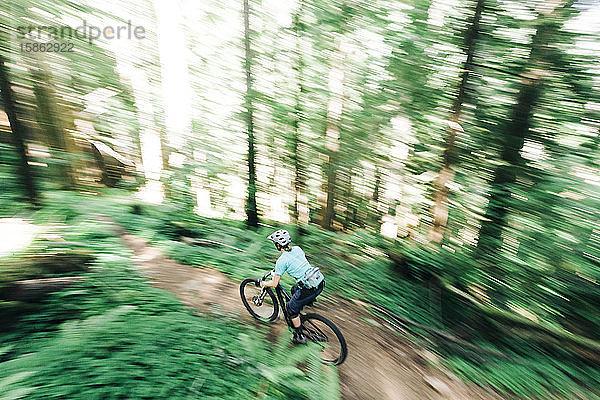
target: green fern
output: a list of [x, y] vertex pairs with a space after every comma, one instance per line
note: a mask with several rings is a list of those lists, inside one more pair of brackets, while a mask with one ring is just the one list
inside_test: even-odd
[[291, 346], [289, 342], [289, 335], [285, 332], [278, 337], [277, 342], [268, 350], [245, 334], [240, 335], [240, 340], [246, 351], [254, 355], [259, 362], [257, 369], [264, 381], [262, 387], [263, 393], [279, 393], [296, 396], [307, 399], [322, 400], [340, 399], [339, 382], [336, 367], [324, 365], [321, 361], [320, 348], [317, 344], [311, 343], [301, 346]]
[[[38, 371], [25, 371], [21, 372], [15, 373], [5, 378], [0, 380], [0, 400], [10, 400], [19, 399], [24, 397], [31, 393], [36, 388], [30, 387], [23, 387], [11, 388], [15, 383], [19, 383]], [[0, 366], [4, 366], [1, 363]]]

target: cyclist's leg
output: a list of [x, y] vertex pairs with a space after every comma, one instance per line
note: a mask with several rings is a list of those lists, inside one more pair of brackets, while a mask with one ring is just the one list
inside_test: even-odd
[[295, 344], [301, 344], [306, 343], [306, 339], [302, 333], [301, 322], [299, 314], [303, 306], [300, 300], [302, 290], [298, 288], [294, 291], [290, 300], [286, 305], [289, 317], [291, 321], [294, 332], [292, 336], [292, 342]]
[[304, 307], [304, 306], [313, 304], [317, 297], [323, 290], [324, 284], [320, 284], [317, 288], [313, 289], [303, 289], [300, 298], [292, 304], [292, 312], [297, 310], [297, 314], [289, 314], [296, 317], [292, 318], [292, 322], [295, 331], [292, 340], [293, 343], [297, 344], [302, 343], [306, 343], [308, 339], [304, 332], [304, 328], [302, 325], [299, 313]]
[[297, 284], [296, 284], [292, 286], [290, 290], [292, 297], [299, 289], [300, 291], [300, 289]]
[[304, 306], [315, 301], [316, 297], [321, 293], [323, 289], [323, 285], [319, 285], [319, 286], [316, 290], [306, 289], [300, 289], [295, 292], [291, 299], [287, 304], [288, 312], [294, 328], [299, 328], [301, 323], [299, 315], [302, 310]]
[[291, 298], [286, 305], [289, 317], [292, 322], [293, 328], [300, 328], [300, 321], [299, 314], [303, 307], [300, 303], [300, 299], [302, 292], [301, 288], [297, 288], [293, 293]]

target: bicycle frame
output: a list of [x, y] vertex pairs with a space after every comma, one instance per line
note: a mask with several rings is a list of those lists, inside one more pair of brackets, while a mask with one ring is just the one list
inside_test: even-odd
[[[286, 305], [291, 299], [291, 296], [285, 288], [279, 283], [275, 288], [276, 297], [281, 307], [284, 317], [285, 321], [289, 327], [294, 327], [289, 316]], [[263, 276], [262, 280], [265, 280], [274, 274], [274, 269]], [[261, 298], [263, 298], [266, 294], [266, 288], [263, 288], [263, 293], [262, 291]]]

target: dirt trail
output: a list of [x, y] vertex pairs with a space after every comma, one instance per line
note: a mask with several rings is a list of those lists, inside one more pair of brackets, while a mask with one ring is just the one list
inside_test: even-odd
[[[312, 309], [332, 320], [342, 331], [347, 341], [349, 352], [346, 361], [339, 368], [342, 398], [346, 400], [365, 399], [404, 400], [432, 400], [451, 399], [455, 400], [490, 399], [501, 399], [496, 394], [487, 392], [475, 385], [469, 385], [435, 365], [437, 361], [435, 355], [420, 349], [394, 332], [381, 321], [375, 321], [362, 306], [346, 301], [331, 298], [317, 302]], [[122, 237], [127, 246], [133, 250], [135, 268], [148, 277], [150, 283], [159, 288], [167, 290], [174, 294], [185, 304], [206, 313], [219, 313], [224, 312], [236, 314], [245, 320], [252, 320], [244, 309], [239, 296], [239, 282], [234, 282], [219, 272], [209, 268], [198, 268], [180, 264], [170, 259], [138, 237], [127, 233], [115, 224], [115, 229]], [[272, 335], [285, 330], [285, 323], [279, 319], [273, 327]]]

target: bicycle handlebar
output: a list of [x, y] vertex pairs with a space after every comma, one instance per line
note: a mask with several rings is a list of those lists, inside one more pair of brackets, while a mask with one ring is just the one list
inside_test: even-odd
[[269, 277], [272, 277], [270, 276], [274, 275], [275, 269], [274, 269], [270, 271], [263, 276], [261, 280], [264, 281]]

